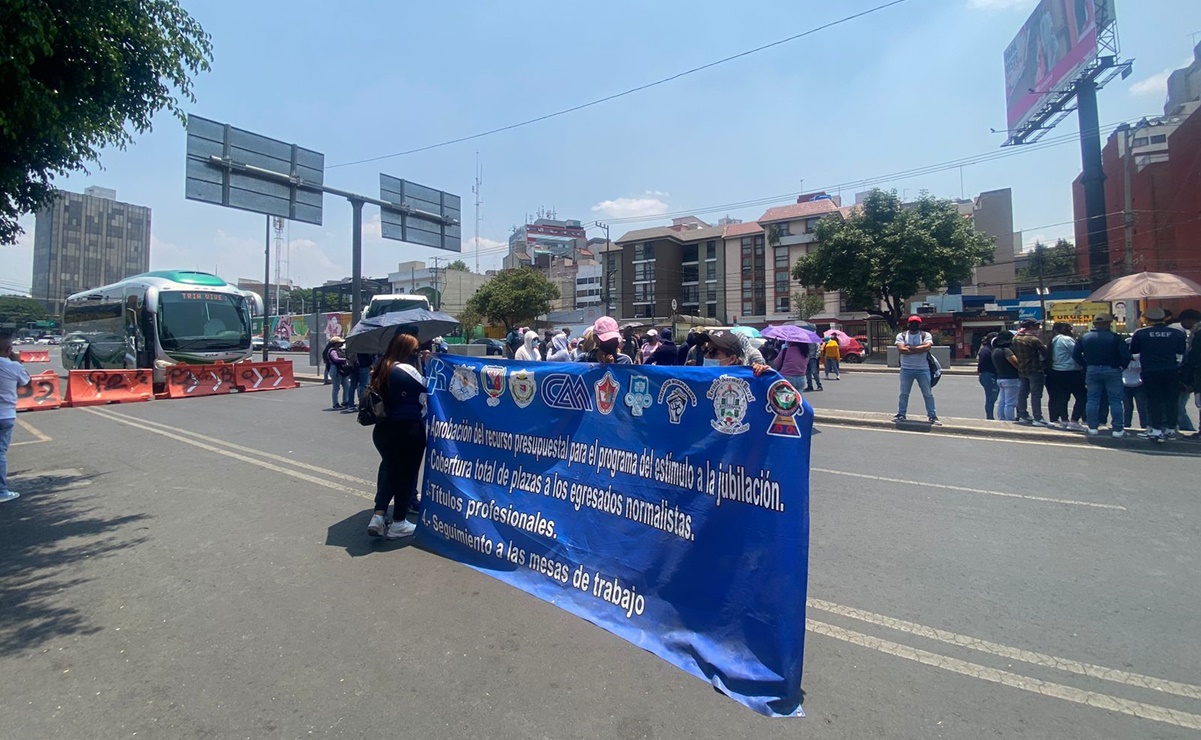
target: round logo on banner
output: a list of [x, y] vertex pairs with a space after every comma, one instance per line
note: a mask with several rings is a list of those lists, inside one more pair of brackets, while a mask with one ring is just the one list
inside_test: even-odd
[[792, 385], [786, 380], [778, 380], [770, 386], [768, 393], [768, 402], [766, 410], [776, 415], [767, 432], [767, 435], [795, 438], [801, 435], [793, 417], [803, 412], [803, 406], [800, 395]]

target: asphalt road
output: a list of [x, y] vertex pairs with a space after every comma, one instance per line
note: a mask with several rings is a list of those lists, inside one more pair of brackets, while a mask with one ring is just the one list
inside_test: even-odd
[[763, 719], [659, 659], [569, 614], [468, 568], [401, 544], [372, 541], [364, 535], [377, 459], [366, 431], [351, 416], [323, 410], [328, 388], [309, 386], [289, 391], [22, 414], [9, 467], [22, 498], [0, 508], [0, 736], [16, 738], [373, 737], [436, 738], [982, 738], [1201, 738], [1201, 584], [1195, 459], [1135, 452], [828, 427], [814, 440], [809, 624], [804, 681], [806, 719]]

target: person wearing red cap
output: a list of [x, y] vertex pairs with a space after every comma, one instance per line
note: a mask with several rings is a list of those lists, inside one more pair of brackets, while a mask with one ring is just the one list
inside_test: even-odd
[[934, 343], [930, 333], [922, 330], [922, 318], [913, 314], [907, 321], [907, 331], [899, 333], [896, 337], [896, 345], [900, 354], [900, 389], [897, 413], [893, 421], [905, 421], [912, 384], [916, 380], [923, 395], [929, 422], [933, 424], [939, 424], [932, 387], [932, 375], [929, 365], [930, 351]]

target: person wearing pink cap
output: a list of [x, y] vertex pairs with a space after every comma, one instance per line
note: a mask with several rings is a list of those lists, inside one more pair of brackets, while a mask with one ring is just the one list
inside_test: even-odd
[[622, 339], [618, 324], [612, 317], [602, 316], [594, 322], [592, 333], [596, 344], [595, 348], [585, 353], [581, 362], [598, 362], [604, 364], [633, 364], [631, 359], [620, 351]]

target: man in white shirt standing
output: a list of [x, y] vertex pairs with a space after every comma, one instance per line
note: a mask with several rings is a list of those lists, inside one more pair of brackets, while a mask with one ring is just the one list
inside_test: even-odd
[[10, 444], [16, 417], [17, 388], [29, 385], [31, 378], [19, 361], [19, 356], [13, 352], [11, 335], [0, 335], [0, 504], [18, 498], [19, 494], [9, 489], [7, 483], [7, 452]]
[[894, 421], [905, 421], [912, 383], [916, 380], [923, 395], [929, 422], [933, 424], [939, 424], [932, 388], [932, 376], [928, 359], [933, 342], [931, 334], [922, 330], [922, 320], [920, 316], [914, 315], [907, 320], [907, 331], [899, 333], [896, 338], [896, 345], [900, 354], [900, 390], [898, 408]]

